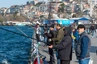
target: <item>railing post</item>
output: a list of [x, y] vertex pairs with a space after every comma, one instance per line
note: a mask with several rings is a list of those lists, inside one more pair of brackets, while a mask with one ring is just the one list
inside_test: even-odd
[[39, 52], [38, 48], [39, 46], [37, 41], [37, 50], [36, 48], [37, 58], [38, 64], [40, 64], [40, 61]]

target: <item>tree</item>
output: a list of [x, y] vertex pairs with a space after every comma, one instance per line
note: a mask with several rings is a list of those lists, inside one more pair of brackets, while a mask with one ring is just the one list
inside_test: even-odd
[[0, 14], [0, 22], [1, 24], [4, 20], [2, 16]]
[[6, 16], [6, 20], [8, 21], [12, 21], [13, 19], [13, 15], [12, 14], [8, 14], [10, 15]]
[[58, 11], [59, 12], [60, 12], [64, 13], [64, 9], [65, 5], [63, 2], [62, 4], [60, 4]]
[[2, 13], [2, 16], [4, 16], [4, 13]]
[[14, 21], [16, 19], [17, 15], [18, 12], [16, 12], [18, 11], [14, 12], [13, 17]]
[[22, 16], [17, 16], [16, 19], [18, 21], [22, 21], [27, 20]]
[[76, 18], [76, 13], [73, 13], [72, 16], [72, 18]]
[[46, 19], [47, 18], [43, 15], [40, 15], [40, 20], [42, 21]]
[[97, 16], [97, 5], [95, 5], [93, 9], [93, 16], [96, 20]]
[[59, 15], [58, 13], [59, 16], [59, 18], [61, 14], [65, 12], [64, 11], [65, 4], [63, 3], [59, 5], [58, 11]]

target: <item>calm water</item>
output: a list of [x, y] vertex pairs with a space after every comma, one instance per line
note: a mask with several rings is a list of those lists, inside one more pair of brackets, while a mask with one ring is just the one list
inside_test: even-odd
[[[28, 64], [29, 59], [30, 55], [31, 43], [33, 42], [28, 38], [24, 37], [10, 32], [8, 32], [4, 30], [1, 30], [0, 28], [0, 64], [4, 64], [2, 63], [9, 64]], [[9, 30], [17, 32], [22, 34], [17, 28], [17, 27], [27, 34], [28, 36], [32, 37], [33, 33], [33, 28], [25, 26], [0, 26], [1, 27], [2, 27]]]

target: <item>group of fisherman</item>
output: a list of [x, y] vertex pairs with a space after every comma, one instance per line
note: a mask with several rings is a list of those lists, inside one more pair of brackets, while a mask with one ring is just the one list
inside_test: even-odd
[[[76, 59], [77, 59], [79, 64], [89, 64], [90, 58], [90, 53], [91, 41], [87, 34], [86, 35], [85, 29], [86, 29], [84, 25], [83, 24], [79, 24], [79, 25], [75, 27], [75, 25], [73, 25], [73, 24], [67, 27], [65, 27], [59, 24], [55, 21], [54, 23], [49, 26], [49, 29], [47, 25], [44, 26], [44, 28], [41, 28], [44, 29], [43, 33], [45, 45], [46, 43], [47, 45], [50, 57], [50, 61], [47, 63], [52, 64], [73, 64], [69, 62], [72, 60], [72, 54], [74, 51], [76, 55]], [[35, 29], [36, 31], [36, 35], [37, 41], [40, 41], [41, 30], [42, 31], [39, 25], [38, 23], [35, 28], [37, 29]], [[57, 62], [56, 63], [55, 57], [57, 58]]]

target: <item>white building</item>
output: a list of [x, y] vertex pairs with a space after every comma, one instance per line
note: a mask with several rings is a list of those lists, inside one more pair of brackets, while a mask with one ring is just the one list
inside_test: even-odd
[[49, 2], [59, 2], [63, 0], [61, 0], [49, 0]]
[[97, 4], [97, 0], [88, 0], [88, 3], [91, 4], [91, 3], [95, 5]]
[[34, 0], [34, 2], [36, 5], [39, 1], [38, 0]]
[[42, 12], [46, 12], [48, 10], [48, 6], [44, 4], [41, 4], [39, 7], [39, 11]]
[[6, 13], [7, 10], [8, 9], [4, 7], [0, 9], [0, 14], [5, 13]]
[[97, 4], [97, 0], [88, 0], [88, 2], [90, 5], [90, 16], [92, 16], [94, 12], [93, 9], [96, 4]]

